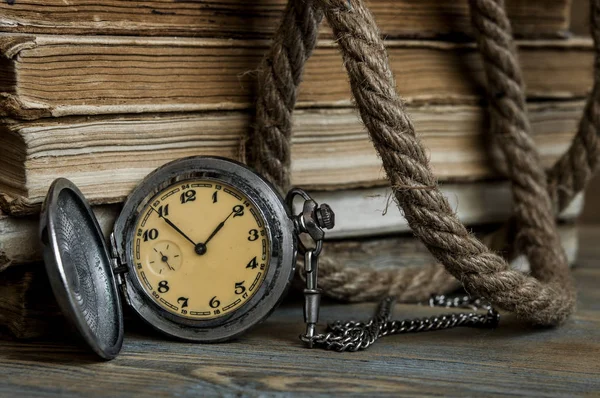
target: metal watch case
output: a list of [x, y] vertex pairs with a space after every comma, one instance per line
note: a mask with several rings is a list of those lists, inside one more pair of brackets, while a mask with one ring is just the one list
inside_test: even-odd
[[[276, 307], [287, 291], [294, 273], [297, 243], [293, 223], [282, 199], [272, 185], [241, 163], [222, 158], [197, 156], [180, 159], [167, 164], [150, 173], [130, 194], [116, 222], [108, 246], [104, 240], [96, 219], [88, 203], [74, 184], [65, 179], [57, 179], [51, 186], [42, 210], [40, 230], [44, 258], [51, 285], [61, 309], [82, 335], [86, 343], [100, 356], [107, 359], [113, 358], [120, 350], [123, 338], [123, 321], [120, 297], [116, 290], [121, 290], [124, 299], [139, 316], [164, 334], [180, 339], [197, 342], [217, 342], [234, 338], [266, 318]], [[267, 274], [257, 293], [241, 307], [229, 315], [210, 320], [190, 320], [172, 314], [157, 305], [146, 292], [135, 275], [132, 245], [138, 217], [154, 195], [168, 186], [191, 179], [204, 179], [224, 182], [241, 190], [262, 214], [270, 244], [270, 260]]]

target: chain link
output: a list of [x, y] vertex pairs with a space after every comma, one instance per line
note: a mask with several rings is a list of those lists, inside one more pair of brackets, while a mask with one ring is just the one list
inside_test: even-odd
[[[320, 302], [320, 291], [317, 286], [318, 259], [321, 251], [324, 237], [324, 229], [330, 229], [334, 226], [335, 215], [329, 206], [325, 204], [319, 205], [303, 190], [296, 188], [287, 193], [286, 203], [292, 213], [295, 198], [300, 197], [305, 200], [300, 214], [291, 217], [297, 234], [308, 234], [314, 243], [314, 248], [308, 248], [299, 240], [299, 253], [304, 256], [304, 269], [306, 284], [304, 291], [305, 300], [304, 315], [306, 330], [299, 338], [309, 346], [338, 351], [356, 351], [366, 349], [380, 338], [389, 335], [439, 330], [463, 326], [474, 327], [495, 328], [499, 321], [499, 315], [491, 305], [477, 298], [473, 299], [467, 296], [450, 298], [440, 295], [431, 297], [428, 304], [432, 307], [459, 308], [471, 309], [472, 312], [450, 313], [432, 317], [390, 321], [391, 309], [395, 301], [395, 297], [387, 297], [380, 303], [376, 316], [366, 323], [354, 321], [346, 322], [337, 321], [328, 325], [326, 333], [316, 334], [316, 326], [318, 322]], [[475, 312], [479, 310], [486, 310], [486, 314]]]
[[[461, 297], [448, 298], [442, 295], [432, 297], [429, 301], [429, 306], [434, 307], [457, 308], [469, 308], [472, 312], [451, 313], [430, 317], [390, 321], [391, 308], [396, 300], [392, 297], [387, 297], [380, 304], [376, 316], [366, 323], [354, 321], [346, 322], [337, 321], [328, 325], [326, 333], [318, 334], [311, 337], [304, 335], [300, 336], [301, 340], [311, 346], [340, 352], [347, 351], [353, 352], [366, 349], [380, 338], [389, 335], [430, 331], [460, 327], [471, 327], [494, 328], [499, 324], [499, 314], [491, 305], [477, 298], [473, 299], [467, 296]], [[477, 310], [486, 310], [486, 313], [478, 313]]]

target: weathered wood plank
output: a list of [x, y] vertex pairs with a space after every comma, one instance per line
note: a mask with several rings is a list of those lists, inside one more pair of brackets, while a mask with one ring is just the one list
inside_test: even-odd
[[[328, 392], [372, 394], [376, 393], [441, 394], [448, 392], [464, 395], [520, 393], [533, 396], [559, 396], [600, 390], [600, 371], [597, 360], [600, 320], [595, 312], [582, 310], [575, 319], [560, 329], [542, 331], [525, 328], [511, 320], [506, 320], [496, 331], [463, 329], [392, 337], [380, 342], [365, 352], [340, 354], [305, 349], [294, 339], [300, 330], [301, 312], [295, 308], [280, 311], [270, 321], [235, 343], [216, 345], [197, 345], [167, 341], [158, 336], [128, 335], [122, 354], [112, 362], [96, 363], [90, 355], [76, 349], [67, 342], [26, 344], [2, 343], [2, 351], [5, 358], [0, 369], [0, 391], [42, 392], [59, 395], [103, 395], [110, 384], [113, 396], [128, 396], [135, 392], [156, 395], [233, 394], [258, 394], [270, 392], [324, 394]], [[364, 317], [370, 313], [371, 305], [355, 306], [329, 306], [324, 313], [325, 319], [342, 315]], [[405, 316], [433, 314], [432, 310], [399, 305], [396, 312]]]
[[[557, 397], [600, 393], [600, 310], [597, 287], [600, 281], [599, 248], [600, 228], [582, 231], [582, 247], [579, 265], [574, 272], [580, 291], [578, 312], [566, 325], [555, 329], [536, 329], [525, 327], [510, 316], [505, 316], [497, 330], [462, 329], [388, 337], [363, 352], [343, 354], [304, 349], [296, 337], [302, 329], [300, 307], [294, 303], [280, 309], [265, 323], [241, 339], [227, 344], [197, 345], [167, 340], [137, 322], [128, 322], [125, 344], [121, 356], [110, 362], [97, 362], [92, 355], [75, 346], [67, 334], [63, 340], [28, 343], [0, 341], [0, 395], [82, 396], [147, 394], [154, 396], [225, 396], [256, 395], [265, 396], [295, 394], [323, 396], [335, 393], [347, 395], [416, 395], [491, 396], [514, 395]], [[373, 309], [372, 305], [329, 305], [323, 309], [322, 319], [347, 318], [367, 318]], [[411, 305], [398, 305], [395, 310], [397, 318], [432, 315], [441, 310]]]

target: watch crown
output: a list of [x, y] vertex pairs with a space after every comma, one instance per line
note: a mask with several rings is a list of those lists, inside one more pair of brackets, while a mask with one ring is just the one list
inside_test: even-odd
[[333, 211], [329, 205], [325, 204], [322, 204], [315, 210], [317, 221], [320, 227], [326, 229], [332, 229], [335, 224], [335, 215]]

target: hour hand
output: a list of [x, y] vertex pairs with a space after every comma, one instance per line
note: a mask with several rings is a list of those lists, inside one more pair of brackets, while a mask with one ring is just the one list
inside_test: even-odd
[[207, 245], [210, 240], [216, 235], [225, 224], [226, 219], [225, 221], [221, 222], [211, 234], [208, 238], [204, 243], [204, 245]]
[[204, 243], [204, 245], [207, 245], [212, 238], [222, 229], [229, 218], [233, 215], [234, 217], [238, 215], [242, 215], [243, 213], [243, 207], [240, 205], [236, 205], [238, 206], [234, 206], [232, 210], [229, 214], [213, 231]]
[[213, 238], [224, 226], [228, 219], [232, 216], [237, 217], [235, 216], [243, 215], [243, 206], [239, 205], [234, 206], [232, 210], [226, 218], [219, 224], [217, 226], [209, 236], [204, 243], [200, 243], [195, 247], [197, 248], [196, 252], [201, 255], [207, 252], [206, 246]]

